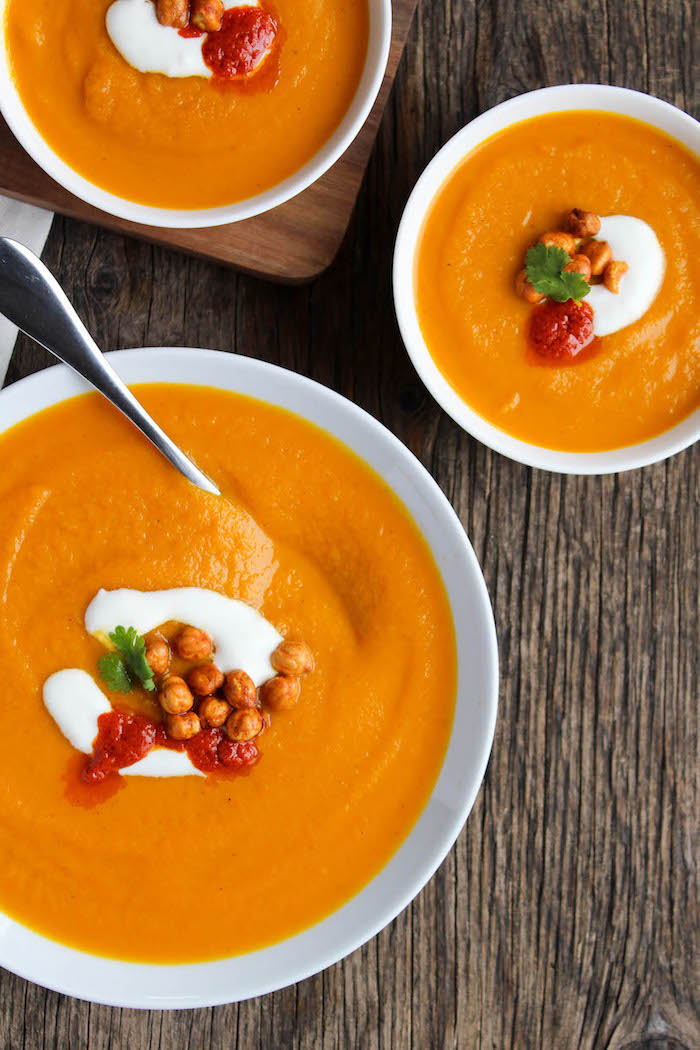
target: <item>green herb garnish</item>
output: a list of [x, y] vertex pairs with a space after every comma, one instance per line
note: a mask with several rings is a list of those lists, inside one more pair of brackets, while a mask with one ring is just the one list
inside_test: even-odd
[[111, 652], [102, 656], [98, 662], [99, 674], [108, 687], [115, 692], [127, 693], [132, 691], [134, 684], [132, 679], [128, 673], [122, 657], [117, 652]]
[[114, 631], [108, 634], [117, 651], [105, 655], [98, 662], [99, 673], [109, 688], [121, 692], [130, 692], [137, 683], [150, 692], [155, 690], [154, 676], [145, 656], [145, 639], [132, 627], [117, 626]]
[[528, 249], [526, 257], [526, 273], [527, 279], [536, 291], [559, 302], [564, 302], [570, 299], [579, 300], [585, 297], [590, 292], [590, 285], [579, 272], [564, 272], [564, 267], [570, 260], [569, 255], [561, 248], [538, 243]]

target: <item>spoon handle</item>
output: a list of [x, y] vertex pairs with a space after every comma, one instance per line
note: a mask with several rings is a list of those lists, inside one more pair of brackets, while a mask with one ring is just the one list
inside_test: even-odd
[[25, 333], [68, 365], [91, 384], [125, 415], [186, 478], [205, 491], [219, 495], [219, 490], [170, 439], [141, 406], [106, 360], [82, 323], [58, 282], [40, 260], [24, 246], [8, 238], [0, 237], [0, 312]]

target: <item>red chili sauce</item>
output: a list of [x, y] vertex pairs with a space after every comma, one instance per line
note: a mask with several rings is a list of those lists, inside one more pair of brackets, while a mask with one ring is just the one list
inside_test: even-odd
[[237, 7], [224, 11], [221, 29], [208, 35], [202, 46], [203, 59], [216, 77], [230, 80], [249, 75], [254, 72], [271, 50], [277, 34], [277, 22], [268, 12], [258, 7]]
[[258, 749], [254, 742], [237, 743], [229, 739], [222, 729], [209, 728], [203, 730], [187, 742], [187, 749], [191, 762], [200, 770], [208, 774], [240, 769], [253, 765], [258, 756]]
[[80, 779], [91, 786], [101, 784], [108, 779], [119, 780], [112, 775], [144, 758], [156, 745], [179, 751], [186, 750], [193, 765], [207, 775], [240, 772], [254, 765], [260, 756], [257, 746], [253, 741], [238, 743], [231, 740], [221, 728], [206, 728], [187, 741], [177, 741], [168, 737], [163, 725], [158, 725], [141, 715], [112, 711], [98, 717], [98, 734], [93, 744], [93, 751], [81, 767]]
[[203, 36], [205, 32], [191, 25], [190, 25], [178, 30], [178, 35], [184, 38], [195, 38]]
[[528, 335], [531, 346], [540, 357], [553, 364], [564, 364], [582, 359], [579, 355], [594, 343], [593, 311], [587, 303], [571, 300], [562, 303], [549, 300], [533, 310], [530, 321]]
[[175, 741], [168, 737], [162, 725], [157, 727], [156, 744], [176, 750], [186, 750], [193, 765], [206, 774], [224, 773], [233, 770], [239, 770], [253, 765], [259, 757], [259, 751], [254, 741], [238, 743], [231, 740], [221, 728], [205, 728], [187, 741]]
[[99, 783], [111, 774], [140, 760], [152, 749], [156, 741], [156, 725], [141, 715], [113, 711], [98, 716], [98, 734], [93, 744], [93, 750], [82, 772], [82, 779], [89, 783]]

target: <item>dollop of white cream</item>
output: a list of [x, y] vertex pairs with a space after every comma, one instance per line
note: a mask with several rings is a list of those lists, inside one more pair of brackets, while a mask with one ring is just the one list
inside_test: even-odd
[[215, 646], [215, 664], [223, 671], [243, 669], [259, 687], [276, 673], [269, 660], [283, 636], [257, 611], [245, 603], [208, 589], [190, 587], [155, 591], [143, 591], [124, 588], [111, 591], [101, 589], [90, 603], [85, 614], [85, 627], [89, 633], [109, 633], [119, 625], [135, 627], [140, 634], [146, 634], [170, 619], [195, 626], [209, 634]]
[[187, 751], [175, 751], [168, 748], [157, 747], [150, 751], [144, 758], [129, 766], [120, 769], [121, 775], [136, 775], [154, 777], [167, 777], [191, 775], [206, 776], [192, 764]]
[[85, 753], [90, 753], [98, 730], [98, 719], [100, 715], [108, 713], [112, 710], [111, 704], [103, 692], [88, 673], [79, 669], [64, 669], [50, 676], [44, 684], [43, 691], [44, 704], [59, 728], [74, 748]]
[[651, 306], [662, 286], [666, 265], [664, 252], [652, 227], [639, 218], [626, 215], [601, 216], [601, 228], [597, 238], [610, 244], [614, 259], [626, 262], [629, 268], [621, 280], [619, 293], [612, 293], [603, 284], [593, 286], [585, 300], [594, 311], [594, 331], [597, 336], [605, 336], [618, 331], [639, 320]]
[[[184, 622], [207, 632], [214, 643], [216, 664], [223, 671], [241, 669], [246, 671], [258, 686], [276, 674], [269, 658], [283, 637], [261, 614], [243, 602], [203, 588], [180, 588], [148, 592], [123, 588], [112, 591], [100, 590], [86, 609], [85, 626], [89, 633], [113, 631], [117, 625], [134, 626], [140, 634], [145, 634], [169, 620]], [[43, 686], [44, 704], [60, 730], [73, 747], [85, 753], [90, 753], [98, 731], [98, 717], [113, 710], [109, 700], [89, 673], [80, 669], [64, 669], [50, 676]], [[191, 762], [188, 754], [165, 748], [155, 748], [141, 760], [121, 770], [121, 774], [160, 777], [192, 775], [205, 776]]]
[[[109, 700], [91, 676], [86, 671], [79, 669], [65, 669], [51, 675], [44, 684], [43, 697], [45, 705], [60, 730], [73, 747], [86, 754], [90, 753], [98, 733], [98, 716], [113, 711]], [[163, 777], [191, 775], [204, 776], [191, 762], [187, 752], [179, 752], [164, 748], [155, 748], [142, 759], [120, 771], [124, 775], [138, 775], [152, 777]]]
[[[161, 73], [169, 77], [178, 78], [192, 76], [210, 78], [213, 71], [205, 64], [202, 52], [202, 44], [205, 37], [182, 37], [174, 27], [160, 25], [158, 21], [153, 0], [115, 0], [108, 9], [106, 16], [106, 29], [113, 43], [122, 56], [131, 66], [144, 73]], [[239, 6], [258, 6], [258, 0], [224, 0], [224, 9]]]

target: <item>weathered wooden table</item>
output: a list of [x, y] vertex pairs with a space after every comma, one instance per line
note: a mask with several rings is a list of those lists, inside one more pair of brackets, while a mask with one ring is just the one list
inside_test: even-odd
[[[571, 80], [611, 82], [650, 91], [698, 115], [692, 65], [697, 36], [691, 0], [561, 0], [560, 4], [498, 0], [423, 0], [348, 237], [334, 267], [312, 286], [293, 289], [273, 286], [69, 221], [57, 220], [44, 255], [104, 348], [162, 344], [216, 347], [262, 358], [305, 373], [348, 396], [386, 423], [423, 460], [458, 511], [484, 569], [495, 610], [502, 665], [500, 713], [491, 763], [481, 793], [456, 847], [415, 903], [368, 945], [328, 971], [287, 990], [244, 1004], [179, 1013], [143, 1013], [90, 1006], [1, 974], [0, 1047], [4, 1048], [174, 1049], [411, 1048], [696, 1050], [700, 1046], [697, 882], [699, 447], [657, 466], [613, 478], [564, 478], [526, 469], [485, 450], [436, 407], [413, 372], [393, 321], [389, 264], [399, 213], [419, 172], [443, 141], [474, 114], [522, 90]], [[8, 377], [9, 382], [49, 363], [47, 356], [20, 339]]]

